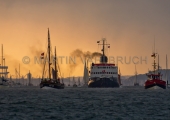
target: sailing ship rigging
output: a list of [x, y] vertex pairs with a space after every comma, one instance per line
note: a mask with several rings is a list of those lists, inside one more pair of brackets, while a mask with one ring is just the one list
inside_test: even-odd
[[[64, 89], [64, 84], [60, 82], [59, 74], [61, 75], [60, 69], [58, 64], [57, 63], [56, 46], [54, 50], [54, 55], [55, 56], [51, 55], [51, 50], [52, 46], [51, 48], [50, 33], [48, 28], [48, 44], [46, 57], [44, 58], [44, 53], [41, 54], [41, 58], [43, 59], [45, 59], [44, 62], [42, 77], [40, 85], [40, 88], [49, 87], [59, 89]], [[46, 70], [48, 73], [46, 74]], [[46, 76], [45, 78], [45, 74]], [[55, 64], [52, 64], [53, 63]]]

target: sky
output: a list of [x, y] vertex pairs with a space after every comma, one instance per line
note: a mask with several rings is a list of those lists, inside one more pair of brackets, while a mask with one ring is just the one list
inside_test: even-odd
[[[136, 57], [144, 59], [148, 62], [137, 60], [140, 62], [136, 65], [138, 74], [146, 73], [148, 69], [152, 69], [153, 58], [151, 58], [155, 38], [155, 48], [159, 55], [161, 68], [165, 68], [166, 64], [165, 59], [166, 54], [170, 56], [169, 50], [170, 36], [170, 0], [0, 0], [0, 44], [3, 44], [4, 50], [5, 63], [9, 68], [10, 75], [15, 75], [15, 68], [18, 68], [20, 63], [21, 75], [25, 75], [30, 71], [34, 77], [41, 76], [42, 72], [42, 65], [35, 64], [34, 57], [39, 57], [42, 52], [46, 51], [47, 43], [47, 30], [50, 29], [50, 34], [53, 50], [55, 45], [56, 47], [58, 56], [70, 56], [72, 52], [78, 49], [82, 50], [84, 52], [88, 51], [93, 52], [101, 52], [100, 48], [97, 44], [97, 41], [106, 38], [108, 43], [111, 45], [107, 55], [116, 58], [120, 57], [123, 58], [123, 63], [118, 63], [118, 68], [119, 66], [122, 75], [133, 75], [135, 72], [135, 67], [134, 62], [132, 62], [132, 58]], [[71, 73], [68, 70], [70, 66], [64, 62], [60, 65], [63, 76], [66, 77], [70, 74], [73, 76], [83, 76], [83, 63], [79, 64], [73, 69]], [[22, 60], [25, 56], [29, 57], [31, 61], [29, 64], [24, 64]], [[125, 63], [125, 58], [128, 59], [131, 57], [131, 62], [128, 64]]]

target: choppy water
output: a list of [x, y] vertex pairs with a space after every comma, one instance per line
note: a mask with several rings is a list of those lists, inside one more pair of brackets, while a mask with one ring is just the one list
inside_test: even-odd
[[142, 88], [125, 88], [115, 89], [117, 88], [111, 89], [112, 88], [107, 89], [105, 88], [101, 89], [95, 88], [96, 89], [88, 88], [67, 88], [63, 90], [44, 90], [37, 88], [12, 88], [4, 89], [0, 88], [0, 120], [43, 120], [47, 119], [52, 120], [162, 120], [170, 120], [170, 89], [162, 90], [146, 90]]

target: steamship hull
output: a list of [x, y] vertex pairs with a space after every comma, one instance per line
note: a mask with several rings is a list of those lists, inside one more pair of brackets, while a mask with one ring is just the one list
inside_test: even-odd
[[96, 79], [93, 79], [88, 82], [88, 87], [91, 88], [119, 88], [120, 86], [116, 78], [115, 79], [113, 78], [114, 79], [108, 78], [100, 78]]

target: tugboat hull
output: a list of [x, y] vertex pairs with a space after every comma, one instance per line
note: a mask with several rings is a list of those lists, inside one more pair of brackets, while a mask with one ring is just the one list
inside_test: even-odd
[[100, 80], [90, 80], [88, 84], [88, 87], [95, 88], [119, 88], [120, 86], [117, 80], [117, 79], [103, 78], [98, 79]]
[[145, 83], [145, 89], [151, 88], [152, 87], [157, 86], [161, 88], [166, 89], [166, 82], [162, 80], [147, 80]]

